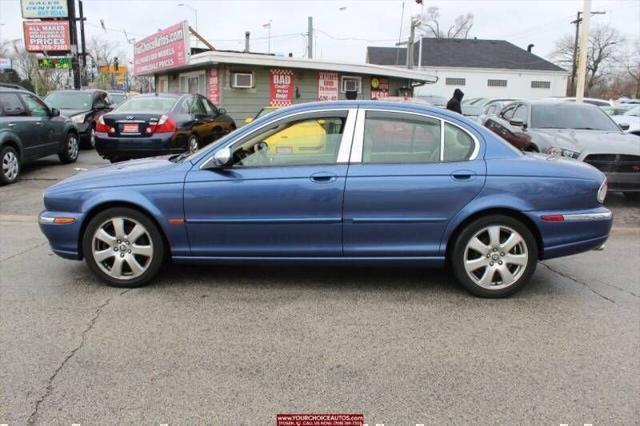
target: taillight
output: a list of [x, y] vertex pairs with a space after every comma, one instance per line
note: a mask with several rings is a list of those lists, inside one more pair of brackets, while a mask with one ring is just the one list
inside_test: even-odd
[[146, 129], [148, 133], [163, 133], [174, 132], [178, 129], [176, 123], [173, 119], [166, 115], [162, 115], [159, 121], [155, 124], [150, 124]]
[[115, 130], [105, 124], [103, 117], [101, 116], [96, 122], [95, 128], [96, 132], [106, 133], [110, 133], [114, 131]]

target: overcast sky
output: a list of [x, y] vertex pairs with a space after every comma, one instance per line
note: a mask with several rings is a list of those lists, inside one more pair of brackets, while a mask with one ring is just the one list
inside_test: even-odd
[[[357, 1], [326, 0], [270, 1], [244, 1], [190, 0], [184, 2], [191, 7], [178, 6], [182, 0], [84, 0], [87, 38], [96, 35], [118, 42], [132, 56], [123, 31], [131, 38], [141, 38], [181, 20], [188, 20], [195, 28], [195, 13], [193, 8], [197, 9], [199, 32], [217, 48], [242, 50], [244, 43], [244, 31], [251, 31], [252, 37], [251, 51], [267, 51], [267, 30], [262, 26], [271, 21], [271, 52], [285, 54], [290, 52], [299, 57], [304, 55], [306, 43], [303, 33], [307, 32], [307, 16], [314, 16], [316, 58], [353, 62], [364, 62], [367, 45], [393, 46], [400, 34], [402, 12], [404, 3], [404, 17], [401, 37], [406, 40], [409, 16], [421, 13], [421, 7], [412, 0], [379, 0]], [[447, 25], [459, 14], [472, 13], [476, 19], [470, 35], [483, 39], [504, 39], [524, 48], [530, 43], [535, 44], [534, 53], [547, 58], [553, 49], [554, 41], [565, 34], [572, 34], [575, 27], [569, 23], [582, 7], [582, 0], [505, 0], [499, 1], [475, 0], [424, 0], [424, 10], [431, 6], [439, 6], [442, 24]], [[592, 22], [607, 23], [616, 27], [630, 40], [640, 40], [640, 0], [593, 0], [592, 9], [608, 13], [594, 17]], [[22, 37], [20, 0], [0, 0], [0, 35], [4, 41]], [[101, 18], [108, 30], [100, 29]]]

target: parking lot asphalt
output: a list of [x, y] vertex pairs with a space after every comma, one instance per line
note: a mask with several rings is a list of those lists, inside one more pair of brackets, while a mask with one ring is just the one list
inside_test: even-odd
[[588, 424], [637, 424], [640, 412], [640, 234], [640, 207], [613, 193], [607, 202], [615, 214], [615, 230], [604, 251], [541, 262], [529, 285], [514, 297], [501, 300], [477, 299], [462, 291], [445, 271], [387, 268], [299, 268], [168, 266], [152, 286], [130, 290], [108, 288], [95, 280], [84, 263], [62, 260], [51, 253], [35, 222], [43, 189], [80, 168], [93, 168], [105, 163], [92, 152], [82, 151], [79, 163], [63, 166], [52, 157], [27, 168], [18, 183], [0, 189], [0, 424], [73, 424], [274, 424], [276, 413], [364, 413], [367, 424]]

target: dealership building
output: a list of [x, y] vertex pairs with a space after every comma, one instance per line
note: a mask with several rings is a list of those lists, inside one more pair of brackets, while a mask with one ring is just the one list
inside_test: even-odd
[[356, 94], [356, 99], [377, 99], [389, 96], [411, 96], [416, 87], [433, 83], [438, 79], [422, 72], [394, 67], [369, 64], [355, 64], [255, 53], [214, 50], [201, 51], [197, 53], [188, 51], [189, 38], [186, 23], [180, 23], [138, 42], [134, 47], [134, 72], [138, 75], [154, 75], [157, 93], [166, 92], [199, 93], [208, 97], [213, 103], [226, 109], [228, 113], [241, 126], [245, 118], [254, 116], [261, 108], [271, 105], [279, 106], [321, 100], [332, 100], [347, 99], [347, 93]]

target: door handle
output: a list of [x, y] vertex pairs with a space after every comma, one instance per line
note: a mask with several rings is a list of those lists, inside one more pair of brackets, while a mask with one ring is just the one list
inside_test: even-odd
[[453, 171], [450, 175], [454, 180], [459, 181], [466, 181], [470, 180], [477, 175], [476, 174], [476, 173], [470, 170], [455, 170], [457, 171]]
[[329, 173], [323, 172], [319, 172], [310, 176], [311, 181], [318, 183], [327, 183], [335, 181], [337, 179], [337, 175]]
[[8, 127], [12, 128], [16, 126], [16, 124], [14, 123], [8, 123]]
[[35, 123], [37, 126], [41, 126], [44, 124], [42, 122], [38, 121]]

